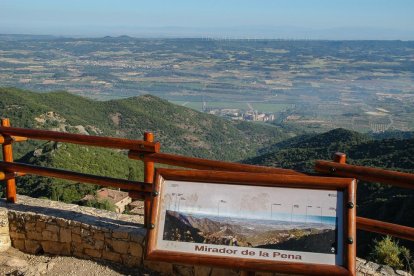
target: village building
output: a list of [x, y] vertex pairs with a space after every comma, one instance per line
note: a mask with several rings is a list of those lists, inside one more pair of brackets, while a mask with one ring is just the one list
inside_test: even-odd
[[105, 200], [105, 199], [114, 204], [116, 209], [115, 211], [118, 213], [123, 213], [125, 210], [127, 205], [131, 203], [133, 198], [129, 197], [128, 192], [124, 192], [122, 191], [105, 188], [103, 188], [96, 191], [96, 196], [90, 195], [86, 195], [83, 199], [82, 197], [82, 201], [86, 201], [95, 199], [98, 200]]

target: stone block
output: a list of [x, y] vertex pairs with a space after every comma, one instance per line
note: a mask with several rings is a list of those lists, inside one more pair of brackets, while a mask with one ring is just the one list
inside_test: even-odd
[[78, 221], [74, 220], [70, 220], [69, 222], [68, 220], [68, 224], [72, 227], [79, 227], [80, 229], [81, 223]]
[[39, 241], [43, 239], [42, 234], [39, 232], [33, 231], [29, 231], [31, 232], [27, 232], [25, 236], [26, 236], [26, 238], [31, 240], [35, 240]]
[[76, 234], [72, 232], [71, 237], [72, 237], [72, 241], [77, 243], [81, 243], [82, 241], [82, 239], [80, 235], [78, 234]]
[[141, 261], [141, 259], [137, 257], [132, 256], [127, 254], [123, 254], [122, 256], [121, 254], [122, 262], [123, 264], [128, 267], [135, 267], [140, 265]]
[[90, 224], [85, 223], [81, 223], [81, 228], [87, 230], [91, 229], [90, 228]]
[[402, 270], [397, 270], [395, 271], [397, 275], [406, 276], [411, 276], [411, 274]]
[[56, 219], [57, 225], [61, 228], [66, 228], [68, 225], [68, 221], [66, 219], [58, 218]]
[[58, 233], [56, 232], [52, 232], [47, 230], [43, 230], [45, 231], [42, 231], [42, 240], [47, 241], [57, 241], [59, 240], [58, 235]]
[[173, 264], [173, 273], [174, 275], [187, 276], [196, 276], [194, 267], [192, 266], [185, 265]]
[[25, 241], [21, 239], [13, 239], [12, 241], [12, 245], [13, 247], [22, 251], [26, 250], [25, 249]]
[[25, 225], [26, 232], [27, 231], [35, 231], [36, 227], [36, 222], [27, 222]]
[[94, 239], [97, 240], [104, 240], [105, 236], [104, 233], [100, 232], [95, 232], [93, 236]]
[[94, 226], [94, 221], [92, 220], [88, 220], [87, 222], [89, 226], [89, 228], [92, 232], [101, 231], [101, 228], [99, 226], [95, 225]]
[[42, 215], [42, 219], [44, 219], [47, 223], [48, 224], [55, 225], [57, 224], [56, 219], [55, 217], [43, 216]]
[[194, 272], [196, 276], [210, 276], [212, 271], [212, 268], [211, 267], [203, 266], [194, 266]]
[[46, 230], [51, 232], [58, 233], [60, 228], [58, 227], [60, 226], [50, 224], [46, 224]]
[[390, 275], [388, 276], [396, 275], [396, 274], [394, 270], [394, 269], [389, 266], [384, 265], [384, 266], [381, 267], [380, 272], [383, 275]]
[[30, 240], [25, 240], [25, 252], [32, 254], [37, 254], [42, 251], [42, 248], [39, 242], [38, 241]]
[[170, 275], [174, 275], [173, 272], [173, 265], [170, 263], [157, 262], [145, 261], [144, 259], [144, 266], [149, 269], [160, 273]]
[[221, 268], [213, 268], [210, 276], [239, 276], [239, 272], [234, 270]]
[[95, 240], [94, 247], [96, 249], [100, 250], [104, 248], [104, 241], [100, 240]]
[[72, 255], [79, 258], [84, 259], [90, 259], [91, 257], [83, 253], [83, 250], [79, 251], [75, 250], [76, 251], [73, 251]]
[[130, 239], [132, 242], [136, 242], [140, 244], [142, 244], [145, 238], [145, 236], [140, 233], [130, 233]]
[[69, 243], [63, 243], [52, 241], [43, 241], [42, 240], [41, 245], [45, 253], [48, 253], [56, 255], [70, 255], [71, 252]]
[[[10, 232], [9, 234], [10, 238], [15, 239], [26, 239], [26, 235], [23, 233], [14, 232]], [[0, 235], [2, 235], [1, 232]]]
[[365, 266], [367, 269], [368, 273], [372, 273], [373, 275], [378, 269], [379, 271], [380, 265], [372, 262], [367, 262], [365, 265]]
[[71, 242], [72, 238], [72, 234], [70, 229], [66, 228], [61, 228], [60, 231], [60, 242]]
[[116, 239], [126, 239], [124, 240], [128, 239], [128, 232], [116, 230], [114, 230], [112, 234], [112, 237]]
[[82, 237], [82, 244], [84, 248], [95, 249], [95, 241], [90, 237]]
[[91, 234], [89, 230], [81, 228], [80, 233], [80, 234], [82, 237], [86, 237], [91, 236]]
[[78, 226], [73, 227], [71, 229], [72, 233], [80, 235], [81, 231], [81, 228]]
[[129, 254], [133, 255], [132, 256], [141, 258], [142, 256], [143, 251], [141, 245], [140, 245], [136, 243], [130, 243], [129, 246]]
[[46, 223], [43, 221], [40, 221], [36, 222], [36, 231], [39, 232], [43, 231], [46, 227]]
[[82, 243], [73, 242], [73, 240], [71, 244], [72, 251], [82, 251], [82, 253], [84, 248]]
[[114, 251], [122, 254], [126, 254], [128, 253], [129, 243], [125, 241], [113, 240], [111, 243], [112, 247]]
[[102, 254], [102, 251], [100, 250], [98, 250], [86, 248], [84, 251], [85, 254], [93, 258], [101, 258]]
[[106, 260], [108, 260], [114, 262], [120, 263], [121, 261], [121, 255], [118, 253], [107, 251], [106, 250], [102, 252], [102, 258]]

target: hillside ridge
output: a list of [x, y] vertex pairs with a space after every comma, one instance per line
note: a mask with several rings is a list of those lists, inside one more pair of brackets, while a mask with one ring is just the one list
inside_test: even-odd
[[164, 152], [170, 152], [184, 154], [191, 156], [210, 158], [221, 160], [240, 160], [250, 156], [254, 156], [261, 147], [278, 142], [293, 135], [275, 126], [269, 125], [259, 125], [247, 122], [235, 122], [173, 104], [154, 96], [146, 95], [124, 99], [104, 101], [96, 101], [64, 92], [37, 93], [14, 88], [0, 88], [1, 97], [0, 106], [0, 116], [10, 118], [12, 126], [20, 127], [50, 129], [58, 127], [56, 122], [52, 120], [46, 120], [41, 125], [34, 119], [52, 112], [62, 118], [68, 127], [59, 129], [62, 131], [79, 132], [79, 126], [89, 132], [94, 128], [98, 130], [99, 135], [123, 137], [134, 139], [142, 139], [144, 131], [150, 131], [154, 132], [156, 140], [160, 141]]

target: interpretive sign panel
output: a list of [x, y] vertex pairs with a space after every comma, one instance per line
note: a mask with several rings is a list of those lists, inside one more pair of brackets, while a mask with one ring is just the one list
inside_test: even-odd
[[154, 226], [149, 235], [147, 254], [147, 259], [168, 260], [186, 263], [198, 263], [285, 272], [314, 273], [316, 271], [305, 271], [304, 266], [314, 265], [333, 273], [343, 273], [351, 271], [348, 267], [347, 246], [343, 243], [350, 235], [345, 227], [351, 224], [344, 202], [349, 199], [349, 190], [353, 183], [353, 179], [338, 179], [303, 176], [304, 177], [259, 174], [203, 171], [182, 171], [162, 169], [157, 171], [155, 187], [158, 194], [154, 199], [151, 220]]

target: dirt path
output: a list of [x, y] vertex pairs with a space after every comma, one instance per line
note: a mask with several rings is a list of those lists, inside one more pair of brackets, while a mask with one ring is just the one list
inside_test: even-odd
[[82, 276], [86, 275], [91, 276], [107, 276], [130, 275], [157, 275], [156, 273], [145, 270], [141, 268], [128, 269], [120, 265], [107, 262], [99, 262], [95, 261], [78, 259], [73, 257], [37, 255], [32, 255], [21, 252], [11, 247], [8, 251], [0, 253], [0, 275], [21, 276], [38, 276], [42, 275], [55, 276], [62, 276], [66, 275], [75, 276]]

